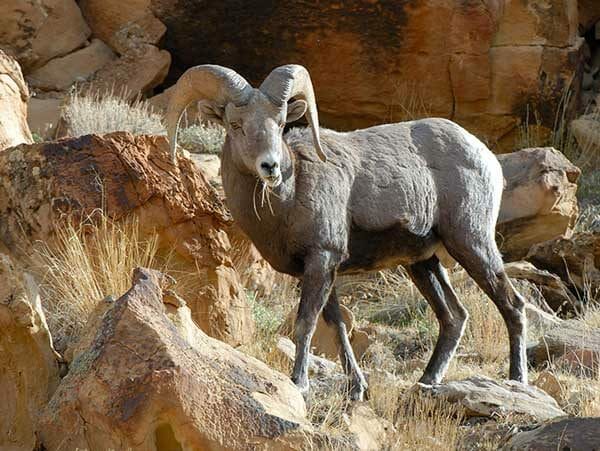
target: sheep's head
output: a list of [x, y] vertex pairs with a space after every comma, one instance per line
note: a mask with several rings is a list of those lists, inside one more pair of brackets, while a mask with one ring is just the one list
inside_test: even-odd
[[[225, 127], [234, 156], [246, 171], [260, 177], [267, 185], [274, 187], [281, 183], [280, 165], [284, 149], [282, 136], [285, 124], [296, 120], [306, 114], [309, 124], [312, 129], [315, 149], [320, 158], [325, 161], [319, 138], [318, 118], [313, 89], [309, 74], [304, 67], [296, 65], [288, 65], [275, 68], [258, 89], [254, 89], [239, 75], [233, 70], [218, 66], [204, 65], [192, 68], [185, 72], [177, 83], [170, 99], [166, 120], [172, 155], [174, 162], [176, 158], [176, 138], [179, 119], [186, 106], [195, 101], [199, 101], [200, 110], [204, 117]], [[291, 98], [296, 100], [288, 103]]]

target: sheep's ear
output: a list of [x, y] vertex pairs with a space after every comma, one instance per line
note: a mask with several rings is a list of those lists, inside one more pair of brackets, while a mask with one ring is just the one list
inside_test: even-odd
[[307, 102], [303, 100], [297, 100], [287, 105], [287, 113], [286, 122], [289, 123], [293, 122], [301, 118], [305, 113], [307, 109]]
[[223, 124], [224, 109], [212, 102], [207, 100], [203, 100], [198, 102], [198, 109], [202, 118], [220, 125], [224, 125]]

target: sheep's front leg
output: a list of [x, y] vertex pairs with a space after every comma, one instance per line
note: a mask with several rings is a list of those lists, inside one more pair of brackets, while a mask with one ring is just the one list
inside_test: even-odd
[[309, 391], [308, 368], [308, 362], [312, 337], [314, 333], [319, 315], [328, 299], [334, 281], [336, 264], [335, 260], [330, 252], [323, 251], [313, 255], [305, 260], [305, 268], [302, 280], [302, 290], [299, 308], [295, 324], [295, 336], [296, 351], [294, 367], [292, 375], [292, 379], [306, 399]]

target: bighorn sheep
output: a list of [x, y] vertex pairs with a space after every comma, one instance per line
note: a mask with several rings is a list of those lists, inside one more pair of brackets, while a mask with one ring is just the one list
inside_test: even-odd
[[[320, 128], [311, 78], [304, 66], [287, 65], [274, 69], [257, 90], [233, 70], [215, 65], [202, 65], [187, 70], [176, 83], [165, 118], [174, 162], [179, 118], [188, 104], [198, 100], [202, 114], [225, 127], [227, 134], [222, 156], [222, 177], [227, 203], [234, 218], [265, 259], [278, 271], [301, 278], [302, 290], [295, 328], [296, 353], [292, 379], [305, 395], [309, 387], [307, 368], [310, 344], [319, 314], [336, 327], [341, 345], [340, 358], [351, 381], [351, 399], [362, 399], [367, 384], [352, 352], [334, 288], [335, 274], [348, 274], [403, 265], [439, 320], [439, 337], [420, 382], [431, 384], [440, 382], [458, 345], [468, 317], [435, 253], [443, 246], [459, 262], [497, 306], [507, 326], [510, 342], [510, 378], [526, 383], [525, 327], [524, 301], [508, 279], [494, 238], [503, 187], [503, 175], [498, 161], [482, 142], [450, 120], [428, 119], [379, 126], [343, 133]], [[284, 125], [306, 115], [310, 127], [284, 132]], [[260, 203], [259, 181], [273, 192], [269, 207]]]

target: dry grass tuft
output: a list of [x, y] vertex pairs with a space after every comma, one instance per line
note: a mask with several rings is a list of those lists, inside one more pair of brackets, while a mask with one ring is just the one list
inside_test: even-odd
[[58, 229], [53, 243], [37, 243], [32, 258], [32, 266], [41, 281], [43, 305], [53, 337], [60, 343], [67, 343], [77, 338], [84, 328], [89, 315], [100, 301], [109, 295], [120, 296], [130, 287], [132, 270], [137, 266], [163, 268], [157, 259], [158, 241], [157, 235], [142, 240], [137, 220], [131, 219], [116, 223], [112, 221], [102, 213], [98, 213], [91, 222], [77, 227], [68, 223]]
[[83, 94], [73, 90], [67, 103], [63, 108], [62, 115], [67, 125], [67, 135], [75, 137], [91, 134], [105, 134], [118, 131], [126, 131], [136, 135], [147, 134], [164, 134], [165, 130], [162, 121], [162, 116], [154, 111], [151, 105], [138, 97], [132, 101], [126, 100], [125, 94], [113, 91], [90, 93]]
[[414, 393], [410, 393], [405, 399], [400, 410], [400, 414], [394, 424], [397, 430], [392, 449], [400, 450], [409, 449], [420, 450], [459, 449], [461, 433], [460, 427], [463, 420], [463, 413], [457, 404], [450, 403], [445, 400]]
[[200, 124], [194, 124], [186, 128], [182, 128], [178, 134], [178, 144], [189, 152], [194, 153], [199, 153], [220, 154], [225, 141], [226, 133], [225, 129], [221, 126], [210, 123], [202, 123]]

